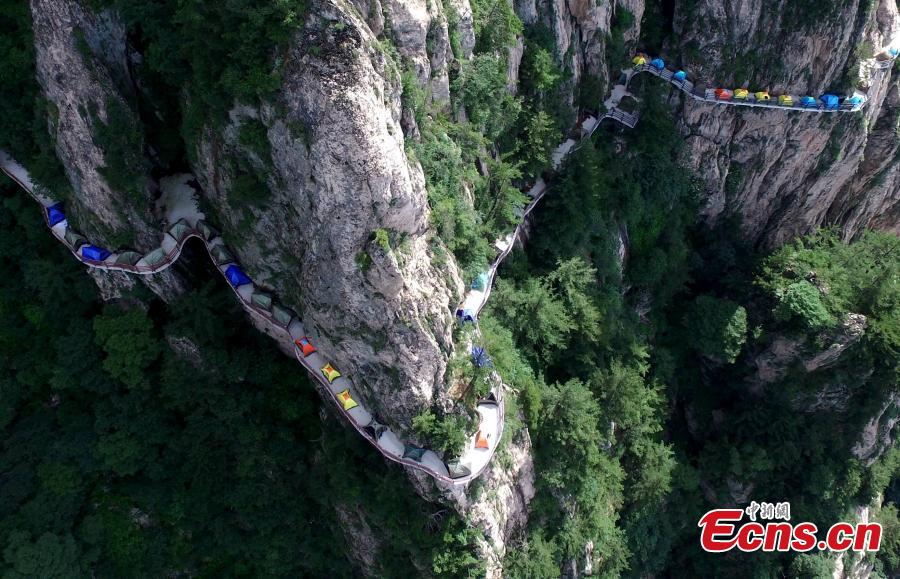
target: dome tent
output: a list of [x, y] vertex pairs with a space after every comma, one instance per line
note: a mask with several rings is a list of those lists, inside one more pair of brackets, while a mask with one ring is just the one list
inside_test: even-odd
[[794, 104], [793, 97], [789, 95], [780, 95], [778, 98], [779, 105], [784, 106], [793, 106]]
[[651, 61], [650, 65], [654, 68], [660, 71], [664, 69], [665, 68], [665, 64], [663, 60], [659, 58], [656, 58]]
[[470, 308], [465, 308], [463, 309], [458, 309], [456, 313], [456, 317], [463, 323], [468, 322], [475, 322], [477, 318], [476, 314], [474, 310]]
[[820, 98], [826, 109], [835, 110], [839, 108], [839, 97], [833, 94], [823, 94]]
[[801, 106], [809, 108], [818, 107], [818, 102], [814, 97], [808, 96], [803, 96], [800, 100]]
[[740, 100], [745, 100], [749, 97], [749, 93], [748, 89], [744, 88], [739, 88], [735, 90], [733, 95], [735, 99]]
[[358, 406], [357, 402], [353, 399], [349, 391], [349, 389], [345, 389], [337, 395], [338, 399], [341, 403], [345, 411], [348, 411]]
[[64, 204], [60, 203], [56, 203], [46, 209], [47, 213], [47, 218], [49, 226], [52, 227], [66, 220], [65, 214], [62, 208]]
[[473, 281], [471, 285], [471, 289], [482, 291], [484, 290], [487, 284], [488, 280], [488, 272], [481, 272]]
[[225, 275], [231, 285], [236, 288], [240, 286], [252, 283], [249, 277], [236, 265], [232, 264], [225, 270]]
[[329, 383], [333, 383], [334, 381], [341, 376], [341, 373], [333, 367], [330, 363], [326, 363], [326, 365], [321, 368], [321, 373], [325, 376]]
[[632, 63], [636, 66], [641, 66], [646, 64], [646, 56], [642, 54], [638, 54], [633, 58]]
[[678, 70], [673, 76], [674, 80], [679, 81], [685, 81], [687, 77], [686, 76], [686, 72], [683, 70]]
[[730, 100], [732, 96], [732, 92], [726, 89], [720, 88], [719, 89], [715, 89], [714, 93], [716, 98], [722, 100]]
[[294, 343], [301, 352], [305, 358], [317, 351], [316, 349], [311, 343], [307, 336], [303, 336], [300, 338], [296, 339]]
[[85, 245], [81, 247], [82, 257], [88, 260], [99, 262], [103, 261], [108, 258], [111, 254], [108, 250], [94, 245]]

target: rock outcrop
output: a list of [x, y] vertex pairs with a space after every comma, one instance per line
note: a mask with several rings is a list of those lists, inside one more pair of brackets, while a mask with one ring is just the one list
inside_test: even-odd
[[726, 1], [676, 2], [675, 30], [676, 44], [670, 47], [678, 63], [701, 80], [728, 87], [745, 85], [780, 93], [819, 95], [830, 90], [843, 93], [861, 77], [868, 86], [865, 114], [849, 116], [784, 113], [710, 105], [677, 98], [692, 165], [705, 181], [706, 201], [703, 214], [711, 225], [734, 213], [741, 217], [744, 237], [763, 247], [774, 247], [825, 224], [837, 224], [850, 239], [866, 226], [898, 231], [898, 172], [896, 127], [897, 105], [896, 73], [889, 69], [872, 71], [858, 64], [900, 34], [900, 20], [894, 0], [840, 3], [826, 17], [783, 2], [730, 0]]
[[[446, 362], [451, 349], [452, 307], [463, 288], [452, 260], [439, 261], [433, 253], [445, 251], [429, 230], [429, 213], [422, 168], [407, 159], [401, 121], [399, 66], [381, 46], [364, 21], [338, 3], [316, 2], [306, 27], [296, 35], [287, 57], [283, 84], [275, 106], [235, 109], [224, 135], [202, 141], [194, 170], [217, 219], [253, 278], [271, 286], [274, 292], [300, 311], [312, 338], [342, 372], [351, 378], [366, 404], [381, 420], [408, 434], [412, 419], [443, 396]], [[241, 174], [240, 159], [265, 167], [269, 192], [264, 202], [248, 206], [235, 199], [235, 183]], [[271, 158], [239, 143], [244, 123], [263, 123]]]
[[[73, 189], [69, 199], [69, 212], [77, 220], [81, 230], [102, 242], [125, 241], [141, 251], [158, 246], [159, 229], [151, 213], [150, 176], [146, 165], [136, 162], [131, 169], [138, 170], [130, 195], [110, 185], [104, 170], [110, 166], [109, 151], [98, 137], [97, 124], [110, 122], [110, 107], [114, 108], [118, 120], [134, 119], [135, 112], [132, 108], [125, 31], [114, 12], [107, 10], [95, 13], [83, 3], [73, 0], [31, 0], [36, 53], [37, 75], [50, 110], [49, 131], [56, 145], [56, 151]], [[143, 160], [143, 152], [139, 146], [126, 154]], [[58, 198], [64, 192], [54, 192]]]

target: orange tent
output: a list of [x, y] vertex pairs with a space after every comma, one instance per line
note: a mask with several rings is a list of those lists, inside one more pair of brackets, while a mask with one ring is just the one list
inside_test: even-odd
[[488, 449], [489, 447], [487, 438], [483, 436], [480, 429], [476, 434], [476, 438], [475, 449]]
[[304, 357], [306, 357], [315, 352], [316, 352], [316, 348], [314, 347], [306, 336], [302, 336], [304, 337], [299, 338], [294, 341], [296, 347], [300, 350]]

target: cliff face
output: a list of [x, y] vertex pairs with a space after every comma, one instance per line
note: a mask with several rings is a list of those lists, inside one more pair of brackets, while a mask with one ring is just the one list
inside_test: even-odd
[[[100, 139], [98, 127], [107, 124], [113, 131], [122, 130], [135, 116], [131, 102], [131, 85], [126, 55], [125, 31], [114, 13], [107, 11], [96, 13], [74, 0], [33, 0], [31, 4], [36, 53], [37, 75], [49, 108], [49, 131], [56, 144], [56, 149], [73, 189], [68, 210], [75, 215], [82, 230], [101, 242], [124, 239], [143, 251], [158, 245], [158, 232], [151, 214], [149, 164], [135, 163], [141, 170], [130, 176], [131, 191], [126, 194], [109, 183], [108, 170], [117, 163], [109, 157], [124, 152], [113, 148], [117, 144]], [[126, 153], [143, 161], [141, 143]]]
[[[705, 181], [705, 217], [713, 225], [732, 213], [741, 216], [745, 238], [766, 247], [774, 247], [825, 224], [838, 224], [848, 239], [867, 226], [898, 232], [898, 167], [896, 127], [898, 108], [896, 72], [887, 70], [872, 73], [864, 115], [816, 115], [763, 112], [691, 102], [678, 103], [692, 164]], [[756, 1], [679, 2], [675, 2], [675, 44], [668, 49], [682, 57], [678, 63], [704, 81], [727, 87], [747, 85], [780, 93], [819, 95], [830, 90], [845, 92], [857, 77], [869, 78], [871, 71], [857, 65], [900, 34], [900, 17], [894, 0], [842, 3], [826, 16], [785, 3]], [[841, 81], [845, 71], [849, 82]]]
[[[453, 262], [435, 260], [434, 249], [443, 250], [428, 232], [428, 207], [422, 170], [406, 157], [400, 119], [400, 71], [359, 16], [334, 3], [320, 2], [312, 8], [314, 15], [289, 48], [282, 87], [274, 106], [235, 109], [223, 134], [202, 141], [194, 169], [209, 203], [249, 273], [299, 309], [313, 339], [341, 371], [352, 378], [365, 401], [382, 420], [408, 431], [412, 418], [443, 396], [445, 363], [451, 348], [452, 306], [462, 287]], [[242, 176], [241, 162], [251, 163], [266, 173], [267, 198], [248, 207], [236, 197], [236, 183]], [[268, 154], [243, 146], [241, 136], [251, 123], [264, 132]]]

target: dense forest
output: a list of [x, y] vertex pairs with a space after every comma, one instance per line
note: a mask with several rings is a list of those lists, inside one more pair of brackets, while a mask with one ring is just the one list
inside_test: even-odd
[[[533, 215], [528, 242], [505, 261], [479, 326], [494, 365], [512, 387], [507, 403], [507, 438], [527, 427], [533, 441], [538, 484], [527, 529], [511, 541], [503, 563], [508, 577], [559, 577], [593, 545], [596, 576], [741, 576], [809, 578], [830, 576], [835, 558], [827, 553], [705, 555], [697, 544], [697, 521], [708, 508], [752, 500], [791, 501], [793, 520], [824, 524], [853, 519], [865, 504], [885, 527], [885, 543], [873, 561], [875, 577], [900, 575], [900, 450], [874, 448], [872, 461], [853, 454], [866, 422], [886, 408], [900, 377], [900, 240], [871, 231], [848, 243], [826, 229], [766, 254], [742, 241], [736, 218], [710, 229], [698, 222], [699, 184], [686, 167], [684, 145], [664, 90], [652, 82], [634, 81], [642, 116], [635, 131], [605, 125], [552, 176], [547, 170], [551, 151], [576, 121], [563, 96], [570, 90], [581, 112], [596, 113], [603, 86], [589, 77], [576, 86], [557, 64], [553, 33], [541, 23], [524, 26], [506, 0], [473, 0], [475, 54], [466, 59], [452, 25], [450, 43], [458, 62], [451, 72], [451, 107], [435, 106], [410, 67], [386, 38], [380, 47], [399, 69], [403, 103], [419, 133], [407, 140], [407, 153], [425, 172], [433, 230], [470, 280], [493, 258], [492, 240], [512, 227], [526, 199], [521, 190], [544, 172], [553, 188]], [[0, 364], [11, 370], [0, 376], [0, 556], [3, 577], [251, 577], [358, 576], [360, 567], [377, 576], [482, 576], [485, 569], [474, 548], [480, 532], [444, 504], [422, 500], [399, 467], [387, 464], [324, 406], [305, 374], [251, 326], [199, 247], [190, 246], [178, 269], [192, 289], [168, 304], [141, 287], [105, 303], [91, 278], [46, 231], [36, 206], [4, 179], [0, 209]], [[116, 8], [141, 54], [140, 93], [97, 131], [113, 151], [106, 176], [127, 190], [137, 169], [132, 149], [153, 149], [154, 170], [163, 174], [188, 168], [200, 128], [221, 129], [233, 104], [266, 102], [280, 85], [280, 54], [309, 9], [303, 2], [93, 0], [89, 6]], [[62, 198], [68, 187], [47, 130], [49, 110], [33, 77], [35, 65], [27, 2], [0, 0], [0, 146], [25, 162], [36, 180]], [[460, 447], [465, 427], [422, 415], [416, 424], [439, 449]], [[605, 46], [611, 63], [628, 59], [623, 35], [634, 16], [620, 10]], [[265, 177], [249, 166], [232, 194], [251, 203], [265, 202]], [[644, 14], [642, 45], [660, 47], [668, 33], [657, 5]], [[508, 52], [521, 36], [525, 41], [516, 95], [507, 92]], [[793, 352], [772, 375], [761, 375], [760, 364], [776, 347]], [[254, 148], [266, 148], [265, 126], [248, 124], [240, 139]], [[838, 342], [848, 345], [834, 360], [817, 357]], [[347, 537], [347, 530], [361, 526], [372, 533]]]
[[4, 578], [156, 577], [176, 575], [249, 577], [356, 576], [355, 567], [366, 563], [347, 547], [336, 516], [353, 517], [361, 507], [376, 539], [374, 570], [386, 577], [406, 576], [411, 564], [425, 574], [461, 575], [480, 566], [469, 548], [473, 535], [456, 515], [415, 495], [398, 467], [388, 465], [323, 405], [306, 375], [247, 322], [229, 290], [220, 283], [201, 246], [184, 271], [197, 288], [170, 304], [160, 303], [146, 289], [105, 304], [85, 270], [47, 232], [33, 203], [5, 180], [0, 208], [0, 273], [6, 281], [0, 289], [0, 364], [9, 371], [0, 376], [0, 425], [4, 431], [0, 463], [0, 540]]

